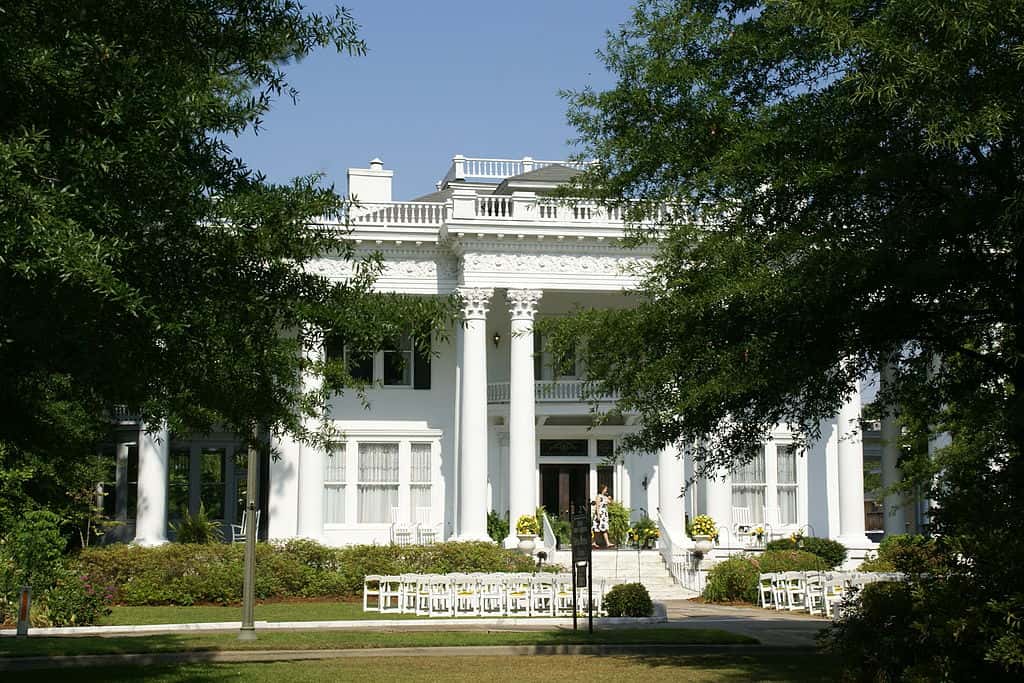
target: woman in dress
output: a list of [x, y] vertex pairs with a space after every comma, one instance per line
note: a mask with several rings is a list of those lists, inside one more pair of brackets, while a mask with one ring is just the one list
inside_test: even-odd
[[615, 547], [610, 542], [608, 537], [609, 519], [608, 506], [611, 502], [611, 498], [608, 494], [608, 486], [604, 484], [593, 502], [594, 510], [592, 526], [593, 540], [593, 547], [597, 548], [601, 547], [597, 543], [598, 534], [603, 535], [604, 545], [608, 548]]

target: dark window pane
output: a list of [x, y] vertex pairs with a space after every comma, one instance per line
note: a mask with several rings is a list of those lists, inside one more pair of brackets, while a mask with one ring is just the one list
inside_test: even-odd
[[138, 448], [136, 444], [129, 446], [128, 453], [127, 478], [127, 517], [133, 520], [136, 516], [137, 508], [138, 482]]
[[596, 447], [597, 445], [597, 457], [607, 460], [611, 460], [614, 456], [614, 440], [597, 440]]
[[225, 449], [203, 449], [201, 456], [201, 477], [200, 498], [208, 517], [212, 519], [223, 519], [224, 509]]
[[586, 457], [588, 454], [588, 441], [585, 439], [542, 439], [540, 442], [540, 457]]
[[598, 492], [602, 491], [605, 486], [609, 487], [607, 495], [614, 499], [615, 495], [614, 486], [614, 466], [597, 466], [597, 480]]
[[348, 358], [348, 372], [354, 379], [369, 382], [373, 382], [373, 366], [374, 354], [362, 351], [350, 351]]
[[190, 452], [188, 448], [174, 449], [170, 454], [168, 488], [168, 514], [170, 519], [179, 519], [189, 512], [190, 464]]

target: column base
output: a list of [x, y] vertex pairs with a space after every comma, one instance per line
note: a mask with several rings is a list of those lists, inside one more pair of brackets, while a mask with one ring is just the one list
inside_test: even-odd
[[485, 533], [481, 534], [465, 533], [466, 534], [461, 534], [450, 540], [457, 542], [481, 542], [494, 543], [494, 540], [490, 536]]
[[154, 547], [164, 545], [170, 542], [167, 538], [157, 539], [135, 538], [130, 544], [133, 545], [143, 547]]

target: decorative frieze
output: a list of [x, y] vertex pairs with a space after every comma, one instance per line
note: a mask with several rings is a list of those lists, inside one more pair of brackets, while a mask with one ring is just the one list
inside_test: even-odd
[[485, 319], [489, 309], [488, 306], [494, 290], [490, 288], [475, 288], [459, 287], [456, 291], [462, 302], [463, 306], [462, 313], [463, 319], [469, 320], [474, 319]]
[[535, 316], [537, 305], [542, 295], [542, 291], [534, 289], [508, 289], [506, 295], [510, 315], [512, 320], [533, 320]]
[[642, 273], [651, 263], [650, 259], [632, 256], [609, 254], [605, 255], [558, 253], [476, 253], [465, 253], [462, 260], [463, 271], [506, 273], [528, 273], [535, 274], [546, 273], [582, 275], [616, 276]]

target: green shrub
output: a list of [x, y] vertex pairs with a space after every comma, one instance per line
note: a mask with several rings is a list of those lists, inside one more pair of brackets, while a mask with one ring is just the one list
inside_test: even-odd
[[518, 519], [516, 525], [516, 533], [521, 536], [526, 535], [537, 535], [539, 532], [539, 527], [537, 517], [534, 515], [521, 515]]
[[656, 523], [648, 517], [645, 516], [640, 519], [629, 530], [627, 536], [631, 543], [634, 543], [642, 547], [650, 547], [660, 536]]
[[0, 545], [0, 556], [4, 556], [10, 573], [7, 581], [13, 584], [14, 590], [19, 590], [22, 585], [31, 585], [34, 595], [40, 595], [55, 583], [64, 566], [63, 557], [66, 541], [59, 531], [60, 520], [54, 513], [44, 510], [30, 510], [20, 517], [6, 535]]
[[617, 545], [621, 545], [625, 544], [630, 527], [630, 510], [618, 502], [613, 500], [608, 504], [609, 526], [608, 535], [611, 543]]
[[757, 585], [760, 571], [758, 566], [752, 557], [745, 555], [734, 555], [715, 565], [709, 570], [705, 587], [702, 595], [705, 600], [712, 602], [727, 602], [742, 601], [752, 603], [756, 603], [758, 599], [758, 592]]
[[861, 680], [879, 681], [932, 680], [932, 676], [921, 670], [921, 643], [913, 622], [917, 619], [912, 587], [903, 582], [881, 582], [866, 585], [856, 598], [844, 600], [842, 617], [831, 624], [819, 637], [819, 643], [825, 651], [837, 656], [847, 671], [855, 671]]
[[220, 521], [210, 520], [203, 504], [201, 502], [197, 515], [185, 515], [180, 522], [171, 524], [170, 526], [175, 535], [175, 540], [180, 543], [208, 544], [221, 542], [223, 538], [222, 526]]
[[816, 555], [822, 559], [830, 569], [839, 567], [847, 558], [847, 550], [844, 545], [834, 540], [814, 537], [803, 537], [798, 540], [788, 538], [771, 541], [766, 545], [766, 550], [802, 550]]
[[630, 583], [613, 586], [605, 595], [603, 601], [604, 609], [609, 617], [650, 617], [653, 613], [653, 604], [646, 587], [639, 583]]
[[97, 585], [88, 575], [79, 575], [65, 570], [57, 579], [54, 585], [39, 597], [43, 621], [52, 626], [84, 626], [95, 625], [99, 617], [110, 613], [110, 605], [113, 599], [113, 587]]
[[[258, 599], [302, 597], [353, 597], [361, 593], [366, 574], [482, 572], [506, 571], [527, 572], [534, 570], [533, 559], [490, 543], [442, 543], [425, 546], [352, 546], [344, 548], [329, 548], [307, 540], [292, 540], [279, 544], [257, 543], [256, 595]], [[242, 593], [244, 548], [242, 544], [169, 544], [152, 548], [120, 545], [82, 550], [76, 561], [77, 569], [99, 585], [114, 587], [114, 600], [120, 604], [140, 605], [216, 603], [229, 604], [239, 602]]]
[[760, 573], [768, 573], [788, 571], [819, 571], [829, 569], [820, 557], [801, 550], [767, 550], [759, 555], [738, 554], [733, 556], [711, 568], [703, 594], [704, 599], [713, 602], [743, 601], [756, 604], [758, 599], [757, 585]]
[[488, 513], [487, 522], [487, 526], [488, 534], [492, 540], [500, 544], [509, 536], [509, 522], [507, 514], [504, 516], [493, 510]]
[[548, 518], [557, 541], [560, 548], [567, 548], [571, 546], [571, 523], [567, 520], [556, 517], [554, 518]]
[[899, 534], [885, 537], [880, 543], [877, 556], [864, 561], [858, 568], [862, 571], [900, 571], [911, 575], [934, 573], [941, 564], [939, 550], [933, 539], [920, 535]]

